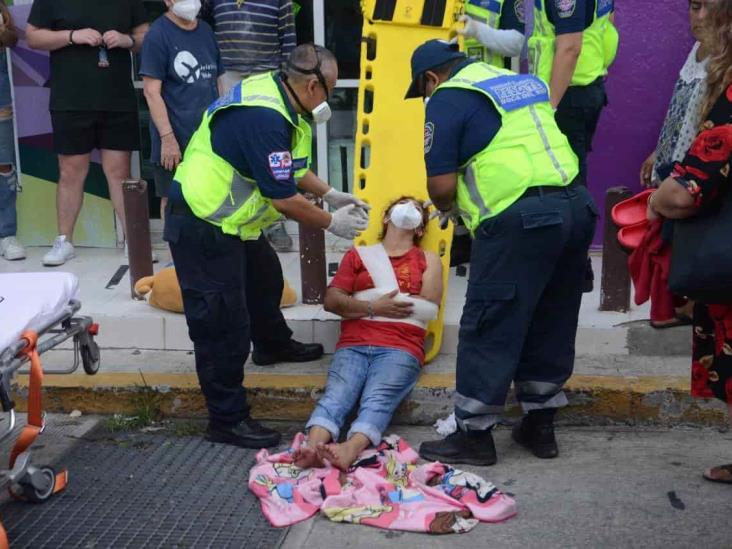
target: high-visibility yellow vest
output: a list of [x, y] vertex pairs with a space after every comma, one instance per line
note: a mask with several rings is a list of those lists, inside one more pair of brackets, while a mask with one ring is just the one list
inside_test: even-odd
[[528, 188], [536, 186], [566, 186], [572, 183], [578, 174], [578, 161], [565, 136], [557, 127], [549, 100], [549, 90], [545, 82], [532, 75], [520, 75], [511, 71], [476, 62], [468, 65], [436, 89], [435, 93], [451, 88], [467, 89], [481, 94], [493, 103], [502, 119], [502, 126], [489, 145], [472, 157], [458, 172], [457, 203], [466, 226], [472, 233], [484, 220], [499, 214], [521, 197]]
[[[465, 4], [465, 13], [473, 19], [489, 26], [495, 29], [499, 28], [502, 9], [505, 0], [467, 0]], [[465, 51], [468, 56], [478, 61], [481, 61], [498, 67], [504, 68], [504, 57], [491, 51], [483, 45], [480, 41], [471, 38], [465, 40]]]
[[[614, 10], [614, 0], [595, 0], [595, 7], [592, 24], [583, 31], [582, 49], [570, 85], [577, 86], [585, 86], [604, 76], [615, 58], [619, 42], [619, 35], [610, 18]], [[534, 0], [534, 25], [532, 34], [528, 42], [530, 72], [548, 82], [551, 80], [556, 38], [555, 28], [547, 16], [546, 0]]]
[[175, 174], [175, 180], [180, 183], [185, 200], [196, 216], [220, 227], [225, 234], [237, 235], [243, 240], [253, 240], [259, 237], [262, 230], [279, 219], [281, 215], [272, 205], [270, 200], [262, 195], [255, 180], [236, 171], [234, 167], [212, 150], [210, 125], [216, 113], [224, 109], [247, 107], [262, 107], [274, 110], [282, 115], [294, 128], [290, 153], [276, 153], [269, 160], [271, 169], [293, 170], [296, 179], [303, 177], [310, 167], [312, 146], [312, 131], [308, 122], [298, 115], [291, 116], [276, 80], [276, 73], [268, 72], [249, 77], [212, 104], [204, 114], [201, 124], [192, 137], [186, 149], [184, 157]]

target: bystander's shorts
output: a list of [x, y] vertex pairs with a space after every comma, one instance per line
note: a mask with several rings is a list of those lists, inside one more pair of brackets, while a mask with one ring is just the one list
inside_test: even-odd
[[77, 155], [90, 153], [94, 149], [100, 149], [126, 151], [140, 150], [140, 140], [138, 118], [137, 112], [87, 111], [51, 111], [55, 153], [63, 155]]
[[174, 174], [176, 172], [167, 170], [162, 166], [158, 164], [154, 164], [155, 196], [159, 198], [167, 198], [168, 196], [170, 187], [172, 183]]

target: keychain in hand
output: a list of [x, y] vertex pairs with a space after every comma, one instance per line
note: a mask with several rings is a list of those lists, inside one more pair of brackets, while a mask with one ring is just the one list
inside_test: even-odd
[[106, 68], [110, 66], [110, 64], [108, 56], [108, 52], [105, 46], [101, 46], [99, 49], [98, 60], [98, 67], [102, 68]]

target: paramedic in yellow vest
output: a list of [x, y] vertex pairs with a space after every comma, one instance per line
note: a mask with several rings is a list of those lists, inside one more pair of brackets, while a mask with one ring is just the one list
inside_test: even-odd
[[[352, 195], [333, 190], [309, 170], [312, 147], [310, 122], [323, 123], [331, 116], [327, 101], [337, 81], [337, 63], [331, 51], [309, 44], [295, 47], [283, 71], [263, 73], [245, 79], [209, 107], [187, 147], [170, 191], [164, 238], [169, 243], [181, 288], [189, 334], [194, 346], [196, 369], [209, 414], [208, 440], [251, 448], [269, 447], [278, 444], [281, 435], [251, 419], [243, 383], [244, 366], [253, 342], [253, 361], [258, 365], [316, 360], [324, 353], [321, 345], [296, 342], [278, 307], [284, 282], [278, 258], [261, 231], [284, 216], [350, 240], [368, 225], [367, 205]], [[323, 197], [333, 213], [319, 209], [298, 193], [298, 189]]]
[[520, 56], [525, 40], [524, 0], [467, 0], [465, 4], [465, 15], [461, 16], [461, 20], [466, 25], [457, 32], [464, 36], [465, 42], [465, 51], [470, 58], [503, 68], [510, 68], [510, 58]]
[[[587, 158], [602, 110], [607, 103], [604, 80], [617, 52], [618, 35], [613, 23], [614, 13], [614, 0], [534, 0], [534, 22], [532, 35], [528, 40], [530, 72], [540, 77], [550, 85], [550, 101], [556, 112], [556, 120], [560, 129], [567, 137], [579, 160], [580, 179], [583, 185], [588, 185]], [[584, 285], [585, 292], [592, 291], [594, 277], [588, 257]]]
[[427, 98], [424, 146], [428, 192], [443, 222], [460, 215], [473, 237], [467, 294], [460, 325], [456, 373], [455, 412], [459, 430], [442, 440], [423, 443], [419, 453], [424, 459], [489, 466], [497, 461], [491, 430], [500, 421], [511, 383], [525, 415], [512, 432], [514, 439], [542, 459], [558, 456], [553, 424], [555, 411], [568, 403], [562, 388], [572, 373], [585, 260], [594, 233], [597, 211], [588, 190], [577, 182], [578, 160], [555, 123], [546, 83], [531, 75], [521, 75], [468, 59], [450, 43], [434, 39], [417, 48], [412, 57], [412, 83], [406, 97]]

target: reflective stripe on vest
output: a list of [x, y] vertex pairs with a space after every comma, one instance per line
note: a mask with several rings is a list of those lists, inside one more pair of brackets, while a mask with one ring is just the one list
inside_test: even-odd
[[[596, 0], [592, 24], [582, 32], [582, 49], [570, 84], [574, 86], [585, 86], [606, 75], [607, 70], [615, 59], [619, 40], [617, 31], [610, 19], [614, 9], [614, 0]], [[547, 81], [551, 80], [556, 38], [555, 28], [549, 19], [546, 11], [545, 0], [534, 0], [534, 28], [528, 43], [530, 72]]]
[[201, 124], [192, 137], [186, 150], [183, 161], [176, 172], [175, 179], [180, 183], [184, 198], [195, 215], [221, 228], [224, 233], [238, 236], [245, 241], [260, 237], [261, 230], [281, 217], [268, 198], [264, 197], [259, 190], [256, 181], [239, 173], [225, 160], [217, 155], [212, 149], [210, 123], [217, 112], [223, 109], [243, 107], [262, 107], [274, 110], [283, 116], [293, 128], [293, 137], [290, 151], [281, 151], [281, 162], [289, 162], [296, 178], [303, 177], [308, 170], [312, 146], [312, 134], [309, 124], [299, 115], [292, 119], [276, 80], [277, 76], [273, 73], [263, 73], [246, 79], [212, 104], [205, 113]]
[[502, 120], [501, 128], [491, 142], [462, 166], [458, 174], [457, 204], [467, 228], [472, 232], [486, 219], [499, 214], [521, 197], [528, 188], [536, 186], [565, 186], [570, 184], [578, 174], [578, 161], [566, 138], [557, 127], [549, 100], [548, 86], [535, 76], [515, 74], [511, 71], [476, 62], [466, 66], [452, 78], [438, 87], [435, 93], [448, 88], [461, 88], [480, 93], [493, 103]]
[[[485, 24], [494, 29], [498, 29], [500, 25], [500, 21], [504, 0], [468, 0], [465, 4], [465, 13], [473, 19], [477, 21]], [[498, 54], [492, 52], [479, 41], [475, 39], [465, 39], [465, 50], [467, 55], [476, 60], [485, 62], [498, 67], [504, 67], [504, 57]]]

